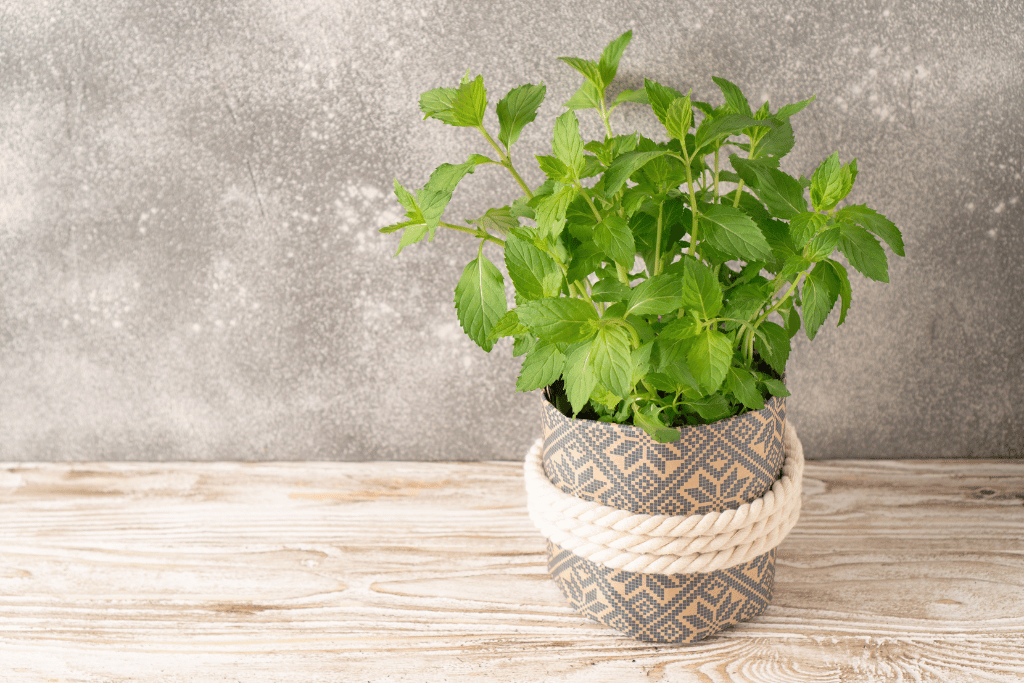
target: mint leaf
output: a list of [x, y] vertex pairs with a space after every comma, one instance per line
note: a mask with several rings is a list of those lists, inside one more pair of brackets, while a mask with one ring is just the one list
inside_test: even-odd
[[525, 125], [535, 120], [538, 109], [544, 99], [546, 92], [546, 85], [540, 85], [526, 84], [513, 89], [503, 98], [499, 102], [496, 108], [500, 126], [499, 140], [507, 149], [515, 143]]
[[628, 102], [644, 104], [649, 104], [649, 99], [645, 89], [631, 90], [627, 89], [620, 92], [616, 97], [612, 105], [612, 108], [623, 102]]
[[535, 157], [541, 170], [549, 179], [560, 182], [566, 182], [571, 180], [570, 170], [561, 160], [554, 156], [544, 155], [536, 155]]
[[865, 229], [845, 223], [841, 227], [841, 235], [839, 241], [839, 249], [853, 267], [865, 276], [871, 279], [882, 282], [889, 282], [887, 260], [884, 250], [878, 240]]
[[519, 221], [512, 213], [511, 207], [507, 206], [506, 207], [494, 208], [488, 209], [484, 215], [478, 218], [467, 221], [470, 224], [475, 224], [488, 233], [495, 232], [501, 235], [505, 235], [512, 230], [520, 226]]
[[722, 141], [731, 136], [739, 134], [748, 128], [757, 127], [769, 127], [769, 122], [761, 121], [739, 114], [720, 114], [716, 116], [707, 117], [702, 121], [695, 134], [695, 155], [700, 157], [702, 151], [710, 145]]
[[839, 192], [841, 196], [845, 198], [850, 192], [854, 184], [858, 172], [857, 167], [856, 159], [853, 159], [847, 164], [841, 167], [841, 187]]
[[687, 315], [669, 322], [661, 331], [658, 338], [669, 340], [682, 340], [694, 337], [701, 331], [702, 327], [700, 323], [691, 316]]
[[682, 285], [679, 277], [674, 274], [660, 274], [644, 281], [632, 290], [627, 303], [625, 316], [634, 315], [664, 315], [677, 311], [682, 305]]
[[506, 268], [514, 284], [517, 294], [528, 300], [536, 300], [548, 297], [555, 297], [559, 294], [562, 284], [562, 274], [554, 260], [547, 254], [532, 244], [511, 233], [506, 239], [504, 251]]
[[451, 192], [433, 191], [425, 188], [418, 191], [416, 196], [417, 204], [422, 216], [424, 222], [427, 226], [429, 231], [429, 237], [432, 241], [434, 232], [438, 226], [444, 210], [451, 198]]
[[784, 375], [786, 365], [791, 348], [791, 338], [785, 329], [773, 322], [765, 321], [760, 324], [756, 330], [754, 342], [755, 349], [760, 357], [780, 376]]
[[482, 76], [478, 76], [471, 81], [464, 80], [457, 91], [452, 106], [452, 114], [456, 122], [455, 125], [466, 127], [476, 127], [482, 125], [487, 103], [486, 93]]
[[657, 416], [658, 408], [653, 406], [646, 410], [638, 409], [635, 403], [633, 407], [634, 417], [634, 425], [641, 428], [655, 441], [659, 443], [673, 443], [679, 441], [681, 437], [681, 430], [667, 427]]
[[603, 51], [598, 64], [599, 71], [602, 82], [607, 86], [614, 80], [622, 54], [632, 38], [632, 31], [629, 30], [610, 42]]
[[488, 339], [495, 340], [508, 336], [518, 336], [528, 333], [529, 329], [520, 323], [516, 309], [510, 309], [504, 314], [492, 328], [488, 334]]
[[573, 111], [567, 111], [557, 118], [555, 123], [552, 147], [555, 155], [570, 171], [573, 177], [578, 179], [584, 165], [583, 142], [580, 136], [578, 119]]
[[806, 246], [803, 251], [803, 256], [811, 262], [816, 262], [823, 261], [831, 255], [839, 242], [840, 236], [840, 228], [830, 228], [816, 235]]
[[602, 77], [599, 65], [595, 61], [574, 57], [559, 57], [558, 59], [569, 65], [583, 75], [586, 80], [594, 84], [599, 90], [603, 90], [607, 86]]
[[645, 78], [644, 83], [644, 87], [653, 111], [662, 124], [666, 124], [666, 115], [669, 107], [673, 101], [683, 97], [682, 93], [676, 90]]
[[720, 283], [712, 270], [703, 263], [691, 257], [687, 256], [679, 263], [683, 264], [681, 295], [682, 306], [695, 311], [702, 320], [707, 320], [715, 317], [721, 309], [722, 303], [722, 291]]
[[516, 384], [516, 390], [523, 392], [530, 391], [548, 386], [556, 381], [561, 375], [566, 363], [566, 356], [560, 352], [555, 344], [550, 342], [540, 342], [530, 351], [525, 356]]
[[791, 395], [784, 383], [776, 379], [764, 376], [762, 376], [761, 381], [773, 396], [778, 397], [787, 397]]
[[764, 306], [768, 298], [757, 285], [745, 284], [730, 290], [727, 294], [728, 300], [721, 313], [721, 317], [733, 319], [723, 322], [723, 328], [727, 331], [740, 327], [742, 323], [735, 321], [750, 321], [757, 315]]
[[572, 110], [588, 109], [592, 108], [599, 109], [602, 97], [601, 92], [595, 84], [588, 80], [585, 80], [577, 91], [563, 106]]
[[609, 302], [614, 303], [622, 301], [630, 296], [631, 291], [629, 287], [616, 279], [612, 278], [601, 278], [591, 287], [591, 299], [594, 301]]
[[410, 219], [417, 220], [421, 218], [414, 196], [400, 184], [396, 177], [394, 180], [395, 193], [398, 200], [407, 211], [407, 214]]
[[627, 268], [631, 268], [635, 259], [635, 245], [632, 233], [626, 221], [617, 214], [611, 213], [604, 217], [602, 221], [595, 226], [593, 236], [595, 243], [610, 257], [616, 262]]
[[418, 225], [411, 225], [404, 230], [398, 249], [394, 256], [398, 256], [405, 247], [420, 241], [427, 235], [428, 229], [426, 225], [420, 224]]
[[693, 341], [687, 356], [687, 364], [694, 378], [698, 383], [705, 394], [715, 393], [721, 386], [726, 376], [732, 357], [732, 346], [727, 336], [718, 330], [710, 329], [704, 329]]
[[481, 254], [466, 266], [455, 289], [455, 305], [459, 322], [466, 334], [485, 351], [490, 352], [494, 342], [487, 337], [488, 333], [505, 314], [507, 310], [502, 276], [499, 270]]
[[693, 123], [693, 112], [690, 97], [688, 94], [686, 97], [673, 100], [669, 105], [666, 111], [665, 118], [665, 128], [671, 137], [681, 141], [685, 141], [685, 137]]
[[751, 108], [746, 98], [739, 87], [724, 78], [718, 77], [712, 77], [712, 79], [719, 87], [722, 92], [726, 102], [730, 109], [737, 114], [743, 115], [749, 118], [753, 116]]
[[719, 204], [701, 204], [699, 209], [702, 214], [700, 221], [703, 239], [713, 247], [732, 257], [750, 261], [764, 261], [771, 258], [771, 249], [762, 233], [750, 217], [739, 209]]
[[840, 284], [839, 292], [841, 304], [840, 317], [837, 326], [841, 325], [845, 320], [848, 309], [849, 309], [852, 296], [852, 289], [849, 281], [847, 269], [839, 263], [831, 259], [826, 262], [833, 267]]
[[812, 205], [817, 212], [825, 212], [834, 208], [839, 201], [843, 199], [846, 195], [842, 193], [843, 188], [842, 171], [837, 151], [830, 156], [822, 162], [813, 173], [811, 180], [810, 192]]
[[592, 363], [593, 350], [593, 338], [574, 344], [567, 349], [565, 365], [562, 373], [566, 394], [574, 414], [578, 414], [586, 405], [597, 384], [598, 379]]
[[841, 284], [838, 276], [830, 264], [826, 262], [820, 262], [807, 275], [801, 293], [801, 297], [804, 327], [807, 337], [812, 340], [834, 306], [839, 296]]
[[450, 125], [457, 125], [452, 110], [457, 92], [456, 88], [437, 88], [421, 94], [419, 102], [420, 109], [425, 114], [424, 118], [434, 118]]
[[771, 158], [780, 159], [790, 152], [795, 144], [794, 132], [791, 123], [787, 120], [781, 123], [773, 122], [773, 127], [758, 143], [756, 147], [756, 154], [764, 159]]
[[575, 343], [592, 336], [592, 324], [598, 320], [598, 314], [592, 306], [581, 299], [559, 298], [545, 298], [524, 303], [517, 308], [520, 320], [542, 339], [554, 342]]
[[735, 170], [752, 189], [774, 215], [783, 219], [791, 219], [802, 213], [807, 212], [807, 204], [804, 194], [804, 189], [798, 180], [779, 170], [763, 166], [762, 164], [743, 159], [734, 154], [729, 157]]
[[592, 347], [594, 367], [599, 381], [613, 393], [621, 398], [627, 398], [632, 390], [631, 378], [632, 374], [631, 347], [628, 333], [621, 327], [613, 325], [605, 325], [599, 328]]
[[811, 239], [826, 223], [827, 219], [824, 215], [812, 212], [804, 212], [792, 217], [789, 223], [789, 235], [794, 245], [798, 250], [802, 250], [803, 248]]
[[744, 406], [751, 410], [762, 410], [765, 406], [763, 398], [757, 387], [754, 376], [746, 369], [732, 366], [728, 370], [725, 386]]
[[622, 187], [631, 175], [653, 159], [668, 154], [667, 149], [658, 151], [632, 152], [622, 154], [615, 159], [604, 174], [603, 178], [604, 184], [604, 195], [609, 198], [613, 197]]
[[779, 120], [785, 120], [802, 110], [816, 100], [816, 96], [813, 96], [806, 100], [791, 104], [784, 105], [773, 117]]
[[881, 238], [899, 256], [905, 256], [903, 239], [900, 230], [889, 219], [864, 205], [849, 205], [837, 211], [837, 217], [842, 220], [846, 220], [857, 224]]
[[475, 171], [476, 163], [467, 162], [465, 163], [456, 165], [445, 163], [436, 168], [425, 185], [423, 189], [436, 192], [441, 192], [452, 193], [464, 176]]
[[564, 227], [566, 210], [575, 193], [571, 187], [566, 185], [550, 195], [535, 197], [535, 218], [538, 229], [543, 236], [557, 237]]

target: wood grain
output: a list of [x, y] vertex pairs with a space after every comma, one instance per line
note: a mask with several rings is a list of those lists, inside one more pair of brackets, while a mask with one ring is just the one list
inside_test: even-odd
[[1024, 669], [1024, 463], [981, 461], [821, 461], [807, 464], [801, 522], [779, 549], [776, 596], [766, 615], [693, 646], [667, 646], [633, 642], [572, 612], [545, 572], [544, 542], [527, 518], [519, 463], [178, 463], [0, 464], [0, 681], [276, 681], [843, 681], [1023, 681]]

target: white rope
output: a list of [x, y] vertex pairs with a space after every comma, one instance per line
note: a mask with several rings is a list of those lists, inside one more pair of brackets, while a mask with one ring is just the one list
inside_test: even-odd
[[702, 515], [676, 516], [639, 514], [580, 499], [563, 492], [548, 479], [543, 466], [542, 441], [538, 440], [528, 451], [524, 465], [528, 508], [531, 519], [547, 539], [579, 556], [611, 568], [653, 574], [707, 573], [748, 562], [776, 547], [796, 524], [800, 510], [804, 461], [802, 446], [793, 427], [787, 421], [784, 433], [785, 462], [782, 476], [764, 496], [734, 509]]

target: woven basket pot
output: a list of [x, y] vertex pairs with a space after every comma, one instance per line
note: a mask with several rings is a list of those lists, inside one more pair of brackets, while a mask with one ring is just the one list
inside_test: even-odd
[[[669, 444], [656, 443], [639, 427], [568, 418], [545, 399], [543, 425], [543, 466], [550, 481], [564, 493], [589, 501], [642, 514], [691, 515], [734, 509], [764, 495], [780, 476], [785, 457], [783, 445], [785, 399], [773, 397], [763, 410], [747, 413], [712, 424], [683, 427], [681, 441]], [[612, 569], [581, 557], [548, 540], [548, 572], [575, 610], [636, 640], [672, 643], [694, 643], [734, 624], [761, 615], [771, 601], [774, 586], [775, 548], [741, 565], [705, 573], [662, 575]]]

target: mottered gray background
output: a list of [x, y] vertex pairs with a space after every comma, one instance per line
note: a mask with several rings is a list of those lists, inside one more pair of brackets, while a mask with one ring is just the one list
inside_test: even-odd
[[[399, 238], [375, 230], [401, 217], [391, 179], [419, 188], [436, 165], [488, 150], [475, 132], [420, 120], [418, 93], [482, 72], [493, 103], [516, 84], [544, 81], [549, 97], [512, 151], [531, 185], [542, 179], [528, 160], [549, 150], [551, 123], [580, 80], [557, 56], [597, 57], [606, 42], [630, 27], [635, 35], [619, 69], [623, 85], [636, 88], [644, 75], [717, 103], [711, 75], [723, 75], [772, 108], [816, 94], [816, 104], [793, 119], [798, 141], [784, 168], [805, 176], [831, 151], [859, 161], [860, 175], [851, 198], [884, 212], [904, 230], [907, 258], [892, 260], [889, 286], [854, 277], [852, 309], [843, 328], [827, 323], [813, 344], [798, 336], [789, 365], [790, 411], [810, 457], [1021, 457], [1024, 453], [1024, 15], [1020, 2], [796, 1], [525, 2], [238, 0], [217, 2], [121, 0], [17, 0], [0, 4], [0, 460], [191, 459], [515, 459], [540, 435], [540, 397], [513, 392], [519, 365], [506, 340], [486, 355], [461, 333], [452, 305], [453, 287], [477, 245], [470, 237], [444, 232], [392, 259]], [[446, 215], [468, 219], [515, 197], [515, 188], [499, 169], [482, 168], [462, 183]], [[651, 121], [624, 106], [612, 116], [617, 132], [657, 132]], [[598, 134], [597, 122], [583, 114], [585, 133]]]

